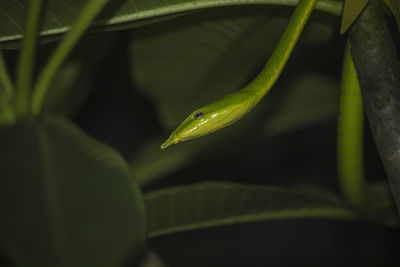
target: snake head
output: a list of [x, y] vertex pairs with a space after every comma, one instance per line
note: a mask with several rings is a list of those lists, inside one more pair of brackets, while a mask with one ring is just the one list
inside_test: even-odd
[[174, 144], [191, 139], [207, 134], [204, 130], [202, 126], [209, 122], [212, 117], [209, 113], [207, 113], [201, 109], [195, 111], [184, 120], [179, 126], [161, 146], [162, 149], [164, 149], [173, 144]]
[[254, 105], [250, 104], [243, 100], [244, 99], [243, 93], [239, 92], [226, 96], [215, 102], [191, 113], [178, 127], [161, 146], [162, 150], [173, 144], [196, 138], [216, 131], [233, 123], [245, 115]]

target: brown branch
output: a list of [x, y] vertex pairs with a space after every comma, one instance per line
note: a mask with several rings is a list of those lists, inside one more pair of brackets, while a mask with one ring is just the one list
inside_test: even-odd
[[358, 75], [362, 91], [364, 106], [372, 133], [389, 181], [399, 214], [400, 214], [400, 62], [385, 18], [382, 12], [381, 1], [374, 0], [370, 0], [369, 4], [350, 31], [350, 40], [352, 47], [351, 51]]

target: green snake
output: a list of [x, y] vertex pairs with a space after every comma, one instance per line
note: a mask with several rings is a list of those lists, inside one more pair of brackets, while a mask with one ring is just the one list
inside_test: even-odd
[[[218, 130], [233, 123], [241, 118], [255, 107], [257, 103], [261, 101], [275, 83], [289, 58], [292, 51], [316, 3], [316, 0], [302, 0], [297, 6], [291, 19], [273, 54], [257, 77], [250, 83], [239, 91], [226, 96], [213, 103], [196, 110], [188, 116], [161, 146], [162, 150], [173, 144], [199, 137]], [[344, 194], [353, 205], [360, 206], [365, 203], [363, 157], [363, 114], [362, 99], [357, 75], [351, 55], [349, 42], [346, 47], [345, 52], [342, 76], [340, 107], [338, 130], [337, 160], [339, 181]], [[351, 0], [346, 2], [345, 8], [347, 8], [343, 14], [341, 31], [345, 32], [353, 23], [366, 5], [366, 0]], [[389, 0], [385, 0], [386, 4], [393, 10]]]
[[[229, 125], [240, 119], [253, 109], [263, 98], [270, 90], [278, 78], [290, 56], [295, 45], [317, 1], [318, 0], [302, 0], [297, 6], [273, 54], [267, 62], [265, 66], [255, 79], [242, 89], [236, 92], [223, 97], [215, 102], [196, 110], [187, 117], [161, 146], [164, 149], [173, 144], [199, 137], [211, 133]], [[347, 142], [346, 138], [353, 135], [357, 132], [359, 135], [362, 131], [362, 108], [362, 103], [357, 77], [351, 57], [349, 47], [346, 51], [342, 84], [342, 98], [338, 148], [340, 157], [338, 158], [341, 171], [341, 175], [349, 176], [345, 166], [346, 155], [350, 155], [350, 149], [345, 149]], [[368, 0], [346, 0], [343, 14], [341, 31], [345, 32], [357, 18], [366, 5]], [[382, 0], [389, 8], [400, 25], [400, 17], [393, 0]], [[358, 152], [358, 161], [362, 158], [360, 153], [362, 152], [361, 141], [357, 141], [355, 146], [359, 146], [353, 150]], [[343, 127], [347, 124], [354, 128], [353, 132]], [[352, 123], [350, 117], [358, 116], [357, 120]], [[353, 164], [347, 164], [360, 166], [360, 161]], [[364, 176], [360, 173], [354, 175], [358, 177]], [[362, 140], [362, 136], [357, 136], [358, 140]], [[353, 104], [353, 108], [349, 107]]]
[[229, 125], [240, 119], [253, 109], [263, 98], [270, 90], [278, 78], [290, 56], [307, 21], [317, 1], [318, 0], [302, 0], [297, 6], [276, 48], [264, 67], [255, 79], [242, 89], [234, 93], [225, 96], [213, 103], [196, 110], [186, 118], [161, 146], [164, 149], [171, 145], [205, 135], [211, 133]]

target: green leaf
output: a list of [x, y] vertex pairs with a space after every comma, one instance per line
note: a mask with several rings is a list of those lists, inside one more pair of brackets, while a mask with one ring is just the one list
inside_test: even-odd
[[198, 184], [169, 188], [145, 194], [145, 202], [147, 214], [148, 236], [151, 237], [166, 234], [209, 227], [265, 220], [299, 218], [331, 218], [351, 220], [356, 218], [355, 214], [336, 197], [328, 193], [314, 190], [297, 190], [265, 186], [246, 185], [231, 183], [208, 182]]
[[278, 100], [279, 101], [278, 107], [271, 116], [266, 119], [263, 125], [263, 129], [268, 136], [274, 136], [298, 129], [304, 128], [328, 120], [336, 119], [338, 112], [338, 100], [339, 96], [338, 87], [338, 81], [331, 77], [325, 75], [314, 73], [301, 73], [290, 82], [283, 93], [282, 99]]
[[8, 100], [7, 101], [12, 98], [14, 91], [14, 86], [11, 80], [9, 73], [8, 68], [3, 55], [3, 53], [0, 49], [0, 94], [1, 98], [5, 98]]
[[[198, 154], [201, 148], [195, 143], [189, 143], [188, 146], [178, 146], [174, 149], [166, 151], [162, 151], [159, 147], [165, 137], [158, 137], [151, 139], [142, 146], [137, 154], [132, 161], [131, 167], [133, 175], [137, 178], [140, 184], [144, 185], [149, 183], [188, 164], [194, 160]], [[210, 145], [205, 144], [207, 148]]]
[[0, 48], [0, 126], [6, 124], [11, 124], [15, 120], [15, 116], [11, 101], [14, 93], [14, 86], [11, 81], [6, 62], [3, 56], [3, 53]]
[[345, 2], [343, 10], [342, 20], [340, 32], [341, 34], [345, 33], [348, 29], [358, 17], [367, 4], [369, 0], [345, 0]]
[[[120, 27], [122, 25], [126, 28], [133, 27], [137, 24], [142, 25], [144, 20], [154, 18], [159, 19], [160, 16], [166, 16], [184, 12], [198, 10], [215, 7], [244, 5], [267, 4], [296, 5], [299, 0], [196, 0], [192, 1], [180, 0], [169, 0], [171, 1], [157, 0], [152, 1], [144, 0], [125, 0], [120, 1], [111, 1], [104, 12], [98, 17], [94, 24], [106, 28]], [[76, 18], [80, 11], [88, 1], [76, 0], [47, 0], [47, 8], [43, 18], [42, 36], [53, 37], [68, 30]], [[0, 43], [21, 40], [23, 29], [24, 13], [30, 0], [22, 0], [18, 1], [0, 1]], [[330, 0], [320, 0], [317, 4], [316, 8], [336, 15], [340, 15], [342, 6], [341, 2]]]
[[43, 123], [19, 124], [9, 128], [0, 129], [0, 210], [2, 217], [0, 224], [0, 246], [4, 252], [11, 256], [16, 266], [118, 266], [137, 256], [144, 246], [144, 224], [143, 203], [137, 184], [131, 177], [128, 167], [120, 155], [108, 147], [89, 138], [66, 120], [58, 118], [46, 118]]

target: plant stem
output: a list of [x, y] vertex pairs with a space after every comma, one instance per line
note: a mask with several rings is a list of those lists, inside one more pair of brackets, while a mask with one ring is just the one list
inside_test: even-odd
[[3, 100], [0, 100], [0, 126], [4, 124], [12, 124], [15, 120], [15, 116], [14, 112], [8, 102], [4, 103], [3, 104]]
[[10, 103], [14, 89], [14, 88], [9, 75], [2, 52], [0, 49], [0, 125], [6, 123], [12, 123], [14, 120], [15, 115]]
[[363, 157], [363, 112], [361, 92], [356, 72], [350, 51], [350, 44], [348, 43], [345, 50], [341, 88], [340, 109], [338, 125], [338, 136], [337, 155], [339, 183], [344, 195], [353, 206], [358, 207], [362, 207], [366, 202]]
[[90, 0], [83, 9], [74, 23], [72, 27], [58, 46], [44, 68], [39, 75], [37, 82], [34, 88], [34, 92], [32, 106], [33, 115], [37, 116], [40, 114], [46, 94], [56, 73], [72, 49], [76, 44], [85, 31], [90, 25], [93, 20], [98, 14], [109, 0]]
[[[0, 49], [0, 94], [4, 94], [8, 99], [11, 99], [13, 94], [14, 88], [9, 75], [5, 61], [3, 55], [2, 51]], [[1, 91], [4, 90], [4, 93]]]
[[369, 4], [354, 25], [350, 31], [351, 51], [360, 81], [365, 109], [373, 136], [382, 162], [386, 171], [399, 214], [400, 214], [400, 62], [396, 49], [381, 8], [381, 1], [373, 0], [369, 0]]
[[17, 71], [16, 91], [15, 100], [15, 109], [18, 117], [22, 117], [27, 116], [30, 110], [29, 106], [30, 102], [30, 93], [33, 74], [33, 70], [36, 46], [40, 17], [41, 11], [43, 4], [43, 0], [35, 0], [30, 2], [27, 16], [25, 32], [25, 36], [23, 40], [21, 52], [19, 59]]

